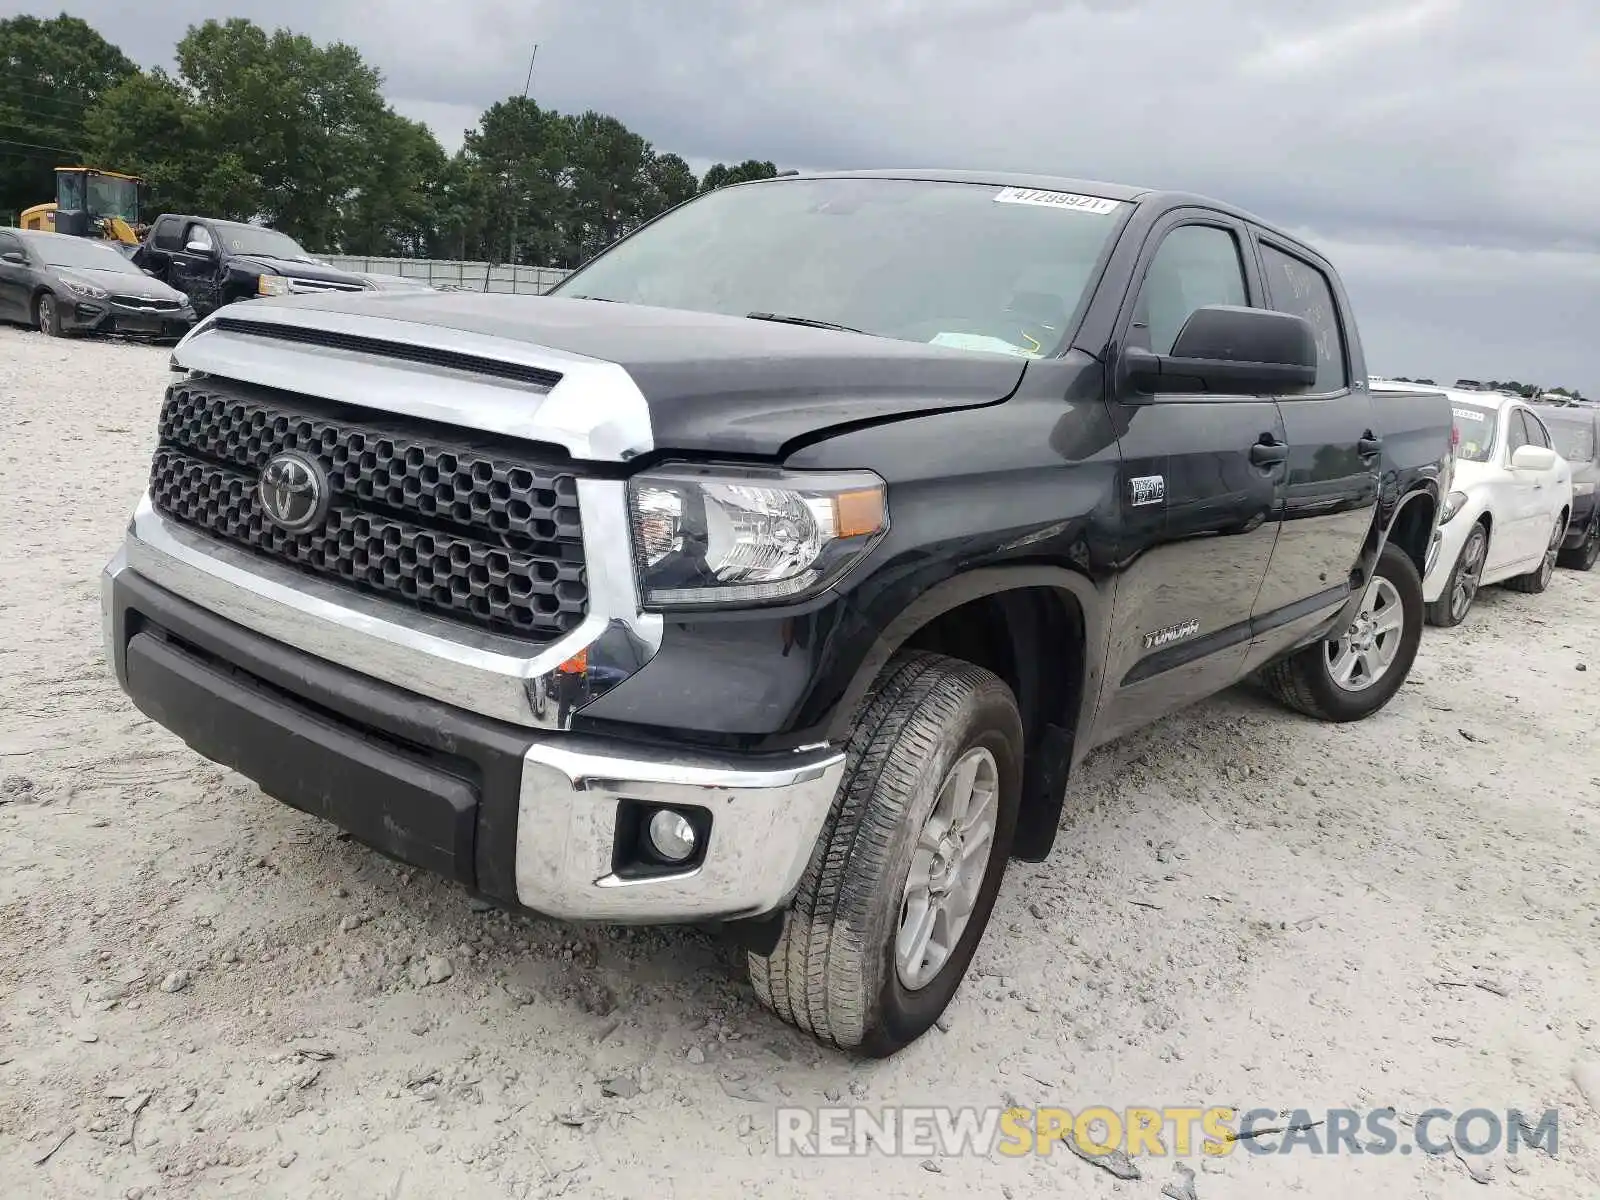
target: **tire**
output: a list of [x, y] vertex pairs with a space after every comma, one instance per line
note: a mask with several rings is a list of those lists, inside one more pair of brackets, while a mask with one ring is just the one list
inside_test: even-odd
[[[987, 924], [1004, 875], [1016, 827], [1023, 768], [1023, 729], [1014, 696], [998, 676], [966, 662], [920, 651], [903, 653], [892, 659], [863, 702], [849, 743], [844, 778], [788, 913], [779, 941], [769, 955], [748, 954], [749, 975], [759, 1001], [775, 1014], [826, 1044], [867, 1057], [885, 1058], [913, 1042], [935, 1024], [958, 988]], [[964, 927], [946, 936], [942, 964], [907, 951], [908, 975], [903, 976], [896, 954], [903, 921], [914, 909], [907, 885], [914, 858], [938, 880], [929, 852], [917, 846], [963, 764], [972, 764], [980, 794], [985, 780], [991, 785], [993, 837], [980, 875], [974, 852], [967, 879], [971, 910]], [[929, 976], [917, 979], [918, 964]]]
[[1553, 577], [1561, 542], [1564, 538], [1567, 524], [1566, 515], [1564, 511], [1557, 519], [1540, 565], [1535, 571], [1506, 580], [1505, 586], [1511, 590], [1527, 594], [1541, 594], [1547, 589]]
[[[1305, 648], [1261, 671], [1261, 678], [1268, 691], [1285, 706], [1326, 722], [1346, 722], [1364, 719], [1383, 708], [1406, 681], [1420, 644], [1425, 608], [1419, 574], [1410, 557], [1396, 545], [1386, 543], [1367, 588], [1356, 622], [1339, 636]], [[1384, 664], [1381, 670], [1361, 667], [1361, 676], [1344, 685], [1335, 676], [1335, 662], [1342, 663], [1347, 649], [1364, 663], [1373, 661], [1370, 650], [1365, 658], [1350, 645], [1353, 634], [1359, 643], [1384, 622], [1383, 614], [1396, 610], [1397, 623], [1386, 631], [1395, 640], [1391, 646], [1380, 633], [1370, 644]]]
[[1558, 565], [1564, 568], [1585, 572], [1591, 570], [1600, 556], [1600, 514], [1591, 521], [1584, 540], [1580, 545], [1569, 550], [1560, 551], [1557, 561]]
[[1429, 624], [1440, 627], [1452, 627], [1460, 624], [1470, 610], [1477, 593], [1488, 546], [1488, 531], [1481, 521], [1475, 524], [1457, 558], [1440, 599], [1426, 606], [1426, 614]]
[[52, 294], [45, 292], [39, 295], [35, 302], [35, 323], [40, 332], [51, 337], [61, 337], [65, 336], [61, 323], [58, 302]]

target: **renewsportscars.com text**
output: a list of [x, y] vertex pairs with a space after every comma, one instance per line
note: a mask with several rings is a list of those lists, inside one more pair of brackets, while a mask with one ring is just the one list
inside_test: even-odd
[[781, 1155], [814, 1156], [1047, 1156], [1059, 1148], [1092, 1158], [1116, 1152], [1145, 1157], [1246, 1154], [1378, 1155], [1519, 1153], [1524, 1147], [1555, 1155], [1558, 1147], [1558, 1110], [1550, 1109], [1534, 1118], [1516, 1110], [1430, 1108], [1410, 1117], [1392, 1108], [1307, 1110], [1207, 1108], [1185, 1106], [1112, 1108], [1098, 1105], [1076, 1110], [1062, 1108], [840, 1107], [778, 1109], [775, 1114], [776, 1152]]

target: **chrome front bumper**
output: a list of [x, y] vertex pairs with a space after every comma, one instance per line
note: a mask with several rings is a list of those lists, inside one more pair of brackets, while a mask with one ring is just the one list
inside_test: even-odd
[[[554, 739], [533, 745], [524, 757], [516, 845], [516, 885], [519, 902], [530, 909], [557, 918], [634, 922], [727, 919], [764, 915], [780, 909], [793, 894], [819, 836], [844, 773], [844, 754], [825, 746], [759, 765], [735, 759], [666, 754], [643, 757], [636, 746]], [[706, 808], [713, 816], [705, 861], [692, 871], [638, 878], [621, 877], [612, 871], [618, 804], [622, 799]]]
[[[515, 801], [514, 875], [515, 901], [533, 911], [557, 918], [634, 924], [724, 920], [765, 915], [781, 909], [795, 889], [817, 842], [844, 773], [845, 755], [831, 745], [761, 757], [680, 752], [536, 727], [526, 729]], [[333, 629], [339, 646], [366, 661], [384, 668], [360, 674], [392, 683], [462, 668], [461, 658], [442, 660], [423, 641], [400, 645], [387, 638], [381, 621], [365, 636], [357, 623], [328, 619], [318, 609], [329, 602], [308, 591], [292, 593], [287, 604], [258, 588], [251, 606], [235, 615], [223, 614], [253, 646], [303, 661]], [[151, 706], [125, 668], [127, 591], [140, 580], [172, 594], [173, 607], [210, 609], [194, 591], [215, 600], [208, 587], [243, 588], [243, 582], [223, 579], [217, 567], [189, 564], [147, 541], [153, 515], [141, 505], [141, 517], [101, 577], [106, 650], [121, 685], [143, 708]], [[692, 869], [643, 875], [615, 870], [622, 801], [705, 809], [712, 819], [703, 857]], [[207, 738], [228, 741], [213, 725], [174, 731], [207, 754]], [[353, 797], [334, 801], [330, 819], [339, 824], [338, 805], [362, 803]], [[292, 755], [295, 734], [286, 726], [280, 741]], [[144, 573], [141, 563], [164, 567], [161, 579]], [[497, 837], [480, 826], [470, 844]], [[286, 802], [305, 808], [293, 795], [279, 795]], [[214, 751], [217, 760], [232, 765], [226, 752]], [[328, 655], [322, 662], [351, 666]], [[281, 737], [269, 724], [268, 739]], [[473, 877], [468, 866], [457, 877]]]

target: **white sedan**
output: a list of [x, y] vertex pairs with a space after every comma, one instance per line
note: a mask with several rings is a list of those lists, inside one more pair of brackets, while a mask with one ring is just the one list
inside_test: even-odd
[[[1437, 388], [1451, 399], [1457, 436], [1453, 480], [1440, 519], [1441, 543], [1423, 583], [1429, 623], [1439, 626], [1457, 626], [1466, 616], [1481, 586], [1503, 582], [1517, 591], [1539, 593], [1549, 586], [1571, 510], [1573, 488], [1571, 467], [1555, 450], [1549, 431], [1529, 403], [1501, 394]], [[1372, 392], [1417, 386], [1373, 380]]]

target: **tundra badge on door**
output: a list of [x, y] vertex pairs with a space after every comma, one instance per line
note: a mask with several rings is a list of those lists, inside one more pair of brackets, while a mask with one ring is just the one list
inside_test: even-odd
[[1153, 631], [1143, 636], [1144, 649], [1150, 650], [1194, 635], [1198, 631], [1199, 623], [1195, 618], [1184, 622]]

